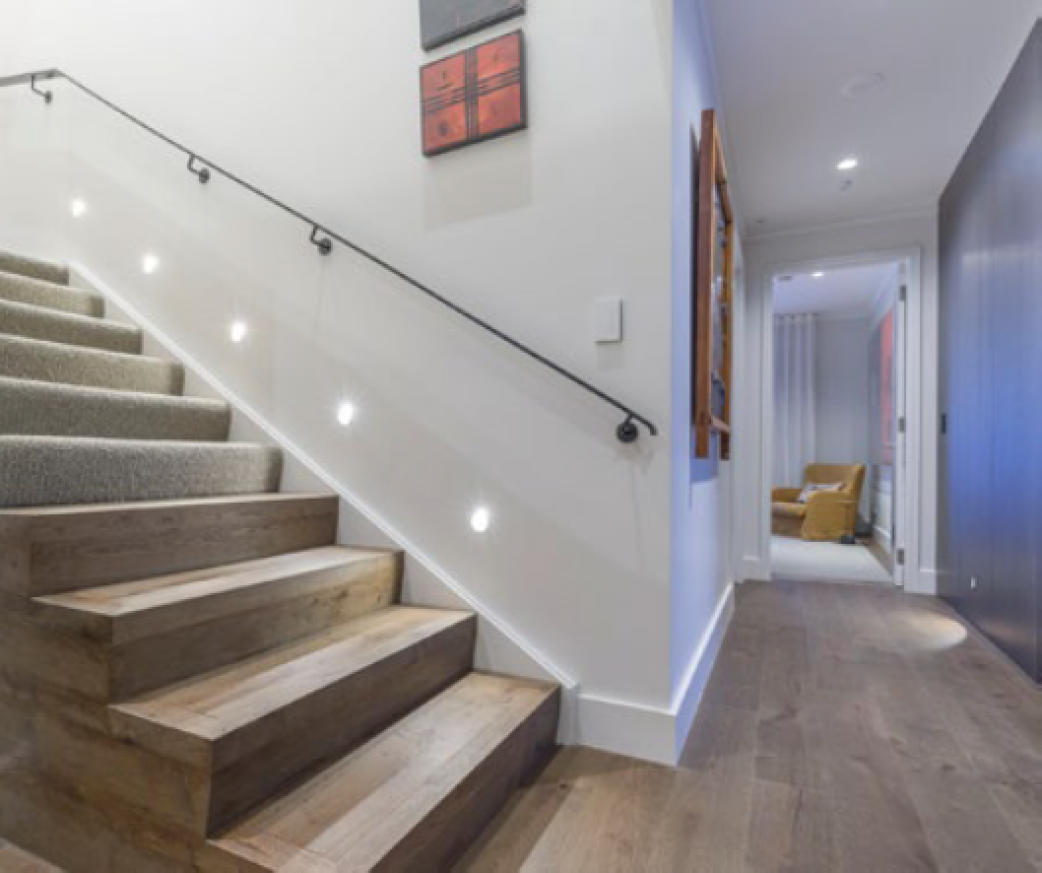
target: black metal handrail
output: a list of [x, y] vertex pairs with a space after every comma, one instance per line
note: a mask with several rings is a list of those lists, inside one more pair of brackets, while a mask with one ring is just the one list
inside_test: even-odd
[[616, 429], [616, 437], [625, 444], [635, 442], [639, 435], [637, 424], [643, 425], [653, 437], [659, 432], [653, 423], [618, 400], [492, 325], [390, 263], [234, 174], [144, 122], [59, 69], [48, 69], [0, 79], [0, 88], [26, 84], [49, 105], [53, 100], [53, 92], [40, 89], [37, 82], [62, 79], [129, 122], [162, 141], [188, 158], [187, 169], [204, 185], [216, 174], [240, 186], [271, 205], [295, 218], [311, 228], [309, 240], [322, 255], [329, 255], [336, 241], [462, 317], [626, 415], [625, 419]]

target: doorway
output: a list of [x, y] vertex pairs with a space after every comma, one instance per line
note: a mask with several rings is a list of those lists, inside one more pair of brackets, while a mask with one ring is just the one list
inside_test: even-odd
[[769, 556], [772, 579], [903, 586], [904, 577], [907, 458], [905, 443], [907, 299], [910, 265], [906, 258], [886, 258], [845, 264], [813, 264], [781, 272], [772, 276], [767, 389], [770, 427], [769, 492], [765, 497], [770, 507]]

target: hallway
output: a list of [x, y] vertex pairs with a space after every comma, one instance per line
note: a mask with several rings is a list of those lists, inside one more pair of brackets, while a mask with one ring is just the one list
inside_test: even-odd
[[703, 871], [790, 870], [811, 871], [1042, 871], [1042, 694], [938, 601], [865, 586], [782, 582], [739, 586], [737, 610], [680, 769], [675, 771], [580, 748], [562, 750], [541, 777], [503, 814], [461, 867], [466, 870]]

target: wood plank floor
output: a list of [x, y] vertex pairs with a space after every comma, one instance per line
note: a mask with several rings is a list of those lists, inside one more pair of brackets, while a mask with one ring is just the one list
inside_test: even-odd
[[62, 873], [58, 868], [44, 862], [5, 841], [0, 838], [0, 870], [4, 873]]
[[1011, 873], [1042, 870], [1042, 692], [970, 630], [943, 603], [870, 586], [780, 583], [749, 583], [739, 588], [736, 613], [679, 769], [660, 767], [582, 748], [563, 749], [539, 778], [502, 813], [458, 868], [467, 871], [793, 871], [928, 871]]

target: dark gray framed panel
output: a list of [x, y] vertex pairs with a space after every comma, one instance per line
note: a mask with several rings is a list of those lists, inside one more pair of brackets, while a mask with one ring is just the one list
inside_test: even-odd
[[524, 14], [527, 0], [420, 0], [420, 9], [422, 42], [424, 49], [431, 50], [495, 24]]

